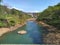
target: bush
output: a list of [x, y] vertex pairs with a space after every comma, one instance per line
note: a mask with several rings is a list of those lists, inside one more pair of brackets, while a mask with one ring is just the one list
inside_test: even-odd
[[7, 27], [7, 24], [2, 22], [0, 22], [0, 27]]
[[11, 26], [15, 26], [15, 21], [10, 21], [9, 24]]

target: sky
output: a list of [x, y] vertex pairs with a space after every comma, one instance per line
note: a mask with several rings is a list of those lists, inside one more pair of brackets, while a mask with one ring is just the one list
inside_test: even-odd
[[24, 11], [25, 12], [41, 12], [45, 9], [49, 7], [47, 6], [52, 6], [57, 4], [60, 3], [60, 0], [3, 0], [2, 4], [6, 5], [10, 8], [13, 8]]

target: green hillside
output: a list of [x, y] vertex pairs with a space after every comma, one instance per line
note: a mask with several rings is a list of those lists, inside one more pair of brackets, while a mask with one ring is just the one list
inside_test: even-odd
[[24, 12], [13, 8], [14, 9], [9, 9], [8, 7], [4, 5], [0, 5], [0, 27], [8, 27], [13, 26], [17, 24], [23, 24], [26, 20], [27, 19], [31, 17], [31, 16]]
[[56, 27], [59, 29], [60, 29], [60, 3], [56, 4], [58, 5], [50, 6], [42, 12], [40, 13], [39, 14], [38, 19], [37, 17], [37, 21], [43, 21], [48, 24]]

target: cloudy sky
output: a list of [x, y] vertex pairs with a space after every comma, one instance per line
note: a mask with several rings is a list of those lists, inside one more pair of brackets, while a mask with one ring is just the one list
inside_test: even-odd
[[25, 12], [40, 12], [47, 8], [48, 6], [52, 6], [58, 4], [60, 1], [60, 0], [3, 0], [3, 3], [1, 3], [7, 5], [11, 8], [15, 8], [19, 10], [21, 10]]

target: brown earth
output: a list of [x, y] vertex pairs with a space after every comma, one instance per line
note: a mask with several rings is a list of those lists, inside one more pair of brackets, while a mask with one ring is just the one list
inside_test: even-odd
[[23, 26], [24, 25], [25, 25], [25, 23], [23, 24], [18, 24], [9, 28], [0, 28], [0, 36], [1, 36], [6, 33], [12, 31], [16, 30], [18, 28]]

